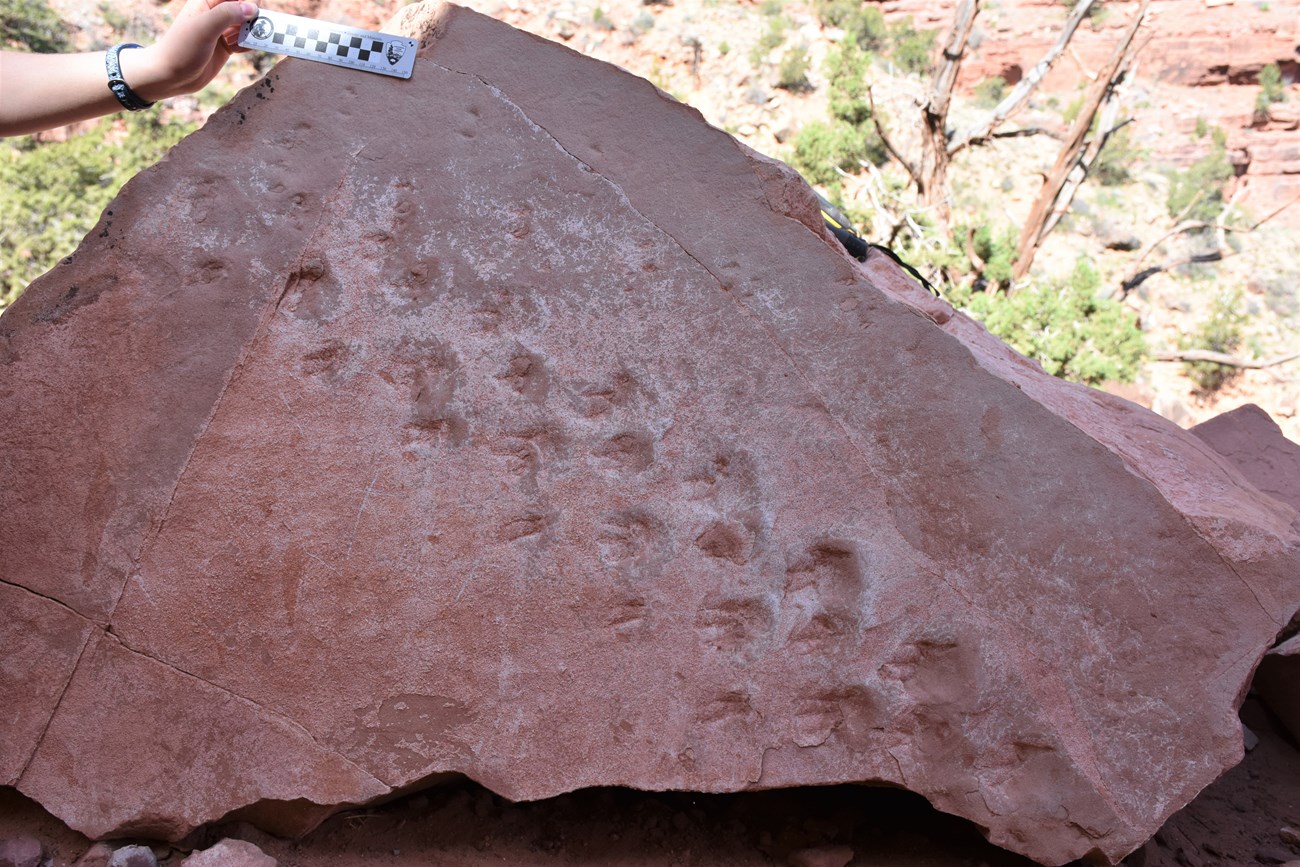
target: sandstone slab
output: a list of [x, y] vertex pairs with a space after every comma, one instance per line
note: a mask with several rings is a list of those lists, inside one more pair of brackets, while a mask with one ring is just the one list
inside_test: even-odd
[[[0, 320], [0, 533], [5, 591], [33, 609], [59, 666], [0, 669], [22, 704], [0, 760], [20, 789], [87, 835], [150, 834], [173, 839], [223, 816], [294, 834], [334, 811], [463, 773], [511, 799], [535, 799], [598, 784], [711, 792], [845, 782], [899, 784], [980, 825], [994, 842], [1042, 861], [1119, 860], [1242, 754], [1236, 709], [1255, 664], [1299, 605], [1300, 519], [1202, 441], [1128, 402], [1054, 380], [881, 261], [858, 266], [825, 234], [813, 196], [790, 170], [750, 152], [644, 81], [455, 6], [417, 6], [396, 22], [425, 45], [409, 83], [287, 60], [124, 190], [77, 253], [31, 288]], [[0, 622], [6, 647], [32, 629]]]
[[1232, 462], [1247, 480], [1263, 492], [1300, 511], [1300, 445], [1286, 438], [1277, 424], [1263, 409], [1253, 404], [1246, 404], [1193, 427], [1190, 431]]

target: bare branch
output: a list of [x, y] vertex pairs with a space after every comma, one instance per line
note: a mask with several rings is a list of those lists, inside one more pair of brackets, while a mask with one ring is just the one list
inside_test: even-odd
[[1085, 92], [1084, 101], [1052, 168], [1049, 172], [1024, 224], [1018, 242], [1013, 277], [1018, 280], [1028, 272], [1038, 249], [1046, 235], [1068, 208], [1075, 192], [1086, 176], [1088, 167], [1100, 152], [1103, 136], [1095, 136], [1090, 140], [1088, 134], [1093, 120], [1104, 103], [1112, 109], [1116, 107], [1114, 92], [1138, 51], [1145, 43], [1136, 42], [1136, 36], [1147, 16], [1151, 0], [1142, 0], [1140, 7], [1116, 45], [1106, 66]]
[[995, 139], [1029, 137], [1040, 135], [1059, 140], [1064, 138], [1064, 132], [1059, 129], [1052, 129], [1044, 127], [1025, 127], [1019, 129], [1004, 131], [994, 131], [989, 137]]
[[[932, 89], [925, 107], [925, 112], [946, 120], [948, 107], [958, 72], [979, 6], [979, 0], [963, 0], [957, 10], [949, 37], [942, 52], [943, 61], [934, 76]], [[1089, 4], [1094, 0], [1080, 0]]]
[[1217, 249], [1212, 251], [1167, 261], [1141, 270], [1132, 272], [1120, 284], [1120, 298], [1122, 299], [1152, 276], [1189, 264], [1203, 264], [1221, 261], [1237, 254], [1236, 252]]
[[1213, 351], [1192, 349], [1176, 351], [1155, 353], [1153, 360], [1171, 362], [1209, 362], [1242, 369], [1266, 369], [1300, 359], [1300, 351], [1261, 360], [1252, 360]]
[[1185, 207], [1174, 217], [1174, 221], [1175, 225], [1181, 223], [1205, 194], [1205, 190], [1201, 189], [1196, 191]]
[[950, 160], [948, 139], [947, 118], [953, 91], [981, 0], [961, 0], [942, 53], [942, 61], [934, 74], [931, 90], [923, 109], [920, 128], [921, 152], [917, 175], [918, 196], [923, 204], [934, 209], [934, 217], [946, 233], [949, 219], [949, 207], [946, 179]]
[[[875, 168], [869, 163], [864, 163], [862, 167], [870, 172], [866, 178], [848, 173], [836, 166], [834, 169], [844, 183], [854, 187], [854, 192], [845, 194], [855, 197], [858, 191], [866, 196], [873, 215], [883, 216], [888, 228], [888, 236], [892, 241], [904, 220], [887, 207], [881, 199], [877, 197], [872, 187], [882, 179], [877, 169], [873, 174], [869, 171]], [[879, 232], [873, 221], [872, 231], [878, 236]]]
[[[893, 246], [904, 228], [909, 228], [920, 240], [924, 240], [919, 233], [919, 229], [907, 214], [904, 207], [901, 218], [887, 211], [891, 220], [896, 218], [897, 222], [892, 223], [890, 229], [886, 246]], [[863, 168], [867, 171], [871, 184], [865, 187], [873, 202], [876, 200], [872, 190], [873, 186], [879, 189], [882, 197], [888, 192], [888, 186], [883, 175], [875, 165], [868, 162], [863, 164]]]
[[[1199, 230], [1217, 229], [1223, 232], [1249, 233], [1254, 231], [1300, 201], [1300, 193], [1262, 218], [1247, 226], [1235, 226], [1219, 222], [1234, 204], [1236, 198], [1225, 207], [1215, 222], [1199, 221], [1182, 221], [1143, 248], [1135, 260], [1128, 273], [1120, 282], [1120, 298], [1123, 298], [1152, 276], [1185, 264], [1217, 261], [1235, 254], [1216, 251], [1170, 261], [1144, 269], [1141, 265], [1151, 253], [1166, 241], [1177, 235]], [[1179, 216], [1184, 216], [1200, 198], [1200, 192]]]
[[905, 222], [913, 236], [921, 243], [927, 243], [926, 235], [923, 229], [918, 225], [910, 214], [905, 214], [904, 217]]
[[981, 275], [985, 269], [986, 264], [978, 254], [974, 248], [974, 239], [976, 232], [975, 227], [968, 227], [967, 234], [965, 240], [965, 252], [975, 272]]
[[1229, 231], [1247, 232], [1253, 231], [1271, 220], [1293, 205], [1300, 201], [1300, 194], [1299, 194], [1274, 210], [1264, 217], [1247, 227], [1243, 228], [1235, 228], [1231, 226], [1224, 226]]
[[1164, 242], [1177, 235], [1200, 229], [1208, 228], [1209, 224], [1202, 221], [1189, 221], [1179, 222], [1201, 196], [1204, 191], [1198, 191], [1192, 201], [1180, 214], [1173, 227], [1154, 240], [1148, 243], [1139, 253], [1133, 262], [1129, 274], [1123, 282], [1127, 284], [1128, 279], [1140, 272], [1142, 264], [1152, 252], [1161, 246]]
[[1090, 81], [1096, 81], [1097, 74], [1088, 69], [1082, 61], [1077, 52], [1074, 46], [1070, 46], [1069, 51], [1069, 55], [1082, 75]]
[[982, 123], [964, 131], [953, 138], [948, 145], [949, 156], [955, 155], [969, 145], [987, 140], [994, 130], [1025, 102], [1057, 60], [1072, 38], [1079, 25], [1093, 4], [1095, 0], [1078, 0], [1057, 41], [1031, 70], [993, 110]]
[[1099, 128], [1106, 131], [1087, 142], [1074, 167], [1069, 173], [1061, 189], [1057, 194], [1051, 211], [1041, 231], [1043, 238], [1051, 232], [1068, 211], [1079, 188], [1086, 179], [1094, 163], [1112, 134], [1125, 125], [1128, 121], [1116, 124], [1120, 103], [1119, 84], [1106, 92], [1100, 111]]
[[921, 189], [922, 183], [918, 168], [903, 156], [900, 149], [896, 147], [886, 132], [880, 120], [874, 101], [872, 89], [868, 86], [867, 93], [870, 115], [877, 133], [889, 154], [906, 170], [913, 183]]

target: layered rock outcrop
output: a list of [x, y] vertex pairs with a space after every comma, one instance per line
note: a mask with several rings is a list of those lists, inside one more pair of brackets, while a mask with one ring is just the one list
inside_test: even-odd
[[302, 832], [327, 812], [462, 773], [515, 800], [601, 785], [713, 792], [843, 782], [900, 784], [981, 825], [993, 841], [1047, 863], [1123, 857], [1242, 754], [1235, 709], [1256, 662], [1300, 604], [1300, 519], [1197, 438], [1122, 400], [1055, 380], [881, 262], [858, 266], [825, 234], [812, 193], [786, 168], [750, 152], [644, 81], [458, 7], [413, 6], [398, 25], [425, 43], [410, 82], [288, 60], [127, 187], [77, 253], [36, 283], [0, 320], [0, 491], [4, 664], [0, 783], [16, 786], [84, 833], [178, 836], [233, 812], [274, 832]]

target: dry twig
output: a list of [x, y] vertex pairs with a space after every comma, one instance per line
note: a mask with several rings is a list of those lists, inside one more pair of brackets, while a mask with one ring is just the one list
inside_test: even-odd
[[1247, 359], [1219, 352], [1208, 350], [1191, 349], [1155, 353], [1153, 357], [1155, 361], [1178, 362], [1208, 362], [1241, 369], [1266, 369], [1300, 359], [1300, 351], [1261, 360]]
[[995, 129], [1023, 104], [1055, 63], [1070, 42], [1079, 25], [1093, 4], [1094, 0], [1078, 0], [1057, 41], [1031, 70], [993, 110], [983, 122], [956, 135], [947, 147], [948, 156], [954, 155], [969, 145], [987, 140]]

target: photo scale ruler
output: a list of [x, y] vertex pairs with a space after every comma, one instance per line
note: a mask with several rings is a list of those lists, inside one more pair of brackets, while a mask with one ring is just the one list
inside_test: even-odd
[[411, 77], [418, 45], [415, 39], [261, 9], [258, 16], [241, 27], [238, 44], [246, 48], [270, 52], [406, 79]]

